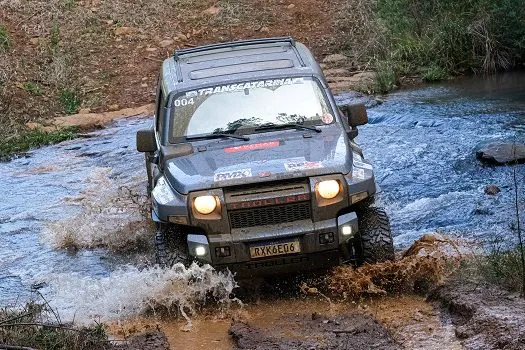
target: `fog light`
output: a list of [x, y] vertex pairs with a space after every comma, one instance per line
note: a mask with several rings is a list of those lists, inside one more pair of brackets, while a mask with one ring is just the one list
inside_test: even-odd
[[368, 197], [368, 193], [366, 192], [361, 192], [351, 196], [351, 203], [353, 204], [358, 202]]
[[330, 233], [323, 233], [319, 235], [319, 243], [323, 245], [324, 244], [326, 244], [334, 242], [334, 235], [331, 231]]
[[203, 246], [197, 246], [195, 249], [195, 255], [198, 256], [204, 256], [206, 253], [206, 248]]
[[341, 229], [341, 233], [345, 236], [351, 235], [352, 233], [352, 227], [349, 225], [343, 225]]
[[230, 248], [231, 247], [216, 247], [215, 250], [215, 255], [219, 257], [227, 257], [231, 255]]

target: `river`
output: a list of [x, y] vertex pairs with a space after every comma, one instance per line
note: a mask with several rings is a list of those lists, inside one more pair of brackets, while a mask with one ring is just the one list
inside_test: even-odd
[[[150, 228], [143, 211], [145, 184], [143, 156], [135, 151], [135, 132], [151, 124], [151, 119], [124, 119], [107, 128], [74, 140], [32, 151], [26, 156], [0, 164], [0, 186], [2, 193], [0, 204], [0, 306], [19, 305], [30, 298], [48, 300], [67, 319], [86, 320], [109, 320], [137, 315], [153, 303], [164, 304], [175, 302], [191, 309], [193, 299], [203, 298], [204, 291], [216, 291], [219, 300], [226, 301], [233, 286], [232, 276], [220, 275], [199, 267], [186, 274], [153, 267]], [[493, 245], [498, 237], [508, 244], [516, 239], [510, 228], [515, 220], [513, 170], [517, 172], [522, 209], [525, 196], [525, 165], [498, 167], [483, 165], [475, 157], [476, 146], [482, 142], [513, 139], [524, 142], [525, 136], [525, 73], [513, 73], [483, 78], [466, 78], [458, 81], [403, 90], [387, 95], [383, 102], [369, 109], [369, 124], [361, 128], [357, 141], [364, 149], [365, 156], [373, 161], [381, 193], [378, 200], [390, 214], [396, 247], [405, 248], [424, 233], [436, 231]], [[501, 192], [494, 196], [485, 195], [484, 188], [488, 183], [501, 187]], [[185, 289], [192, 274], [203, 276], [200, 283]], [[354, 95], [342, 94], [337, 97], [339, 104], [354, 99]]]

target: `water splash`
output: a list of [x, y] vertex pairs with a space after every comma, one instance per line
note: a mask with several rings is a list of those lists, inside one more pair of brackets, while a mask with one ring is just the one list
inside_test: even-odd
[[107, 276], [98, 278], [76, 274], [54, 274], [44, 277], [48, 284], [46, 294], [52, 294], [51, 306], [57, 309], [63, 321], [74, 321], [79, 324], [87, 324], [97, 321], [105, 322], [133, 317], [146, 313], [172, 312], [179, 313], [191, 324], [190, 316], [196, 314], [198, 306], [207, 303], [215, 303], [222, 308], [230, 308], [231, 302], [240, 302], [230, 297], [233, 290], [237, 285], [230, 271], [218, 272], [209, 265], [200, 266], [194, 263], [186, 269], [182, 264], [177, 264], [171, 268], [165, 269], [155, 266], [141, 270], [129, 265], [115, 271]]
[[143, 183], [142, 179], [120, 185], [111, 179], [111, 168], [97, 168], [91, 172], [86, 188], [77, 196], [66, 197], [58, 205], [72, 205], [80, 207], [77, 214], [55, 222], [47, 224], [42, 233], [43, 240], [54, 248], [68, 248], [72, 249], [104, 247], [114, 251], [124, 251], [133, 249], [138, 246], [147, 244], [152, 236], [149, 222], [147, 218], [147, 196], [138, 189]]

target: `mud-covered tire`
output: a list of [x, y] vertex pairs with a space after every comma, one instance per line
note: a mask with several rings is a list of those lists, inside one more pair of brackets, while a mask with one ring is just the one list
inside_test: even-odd
[[171, 267], [178, 263], [182, 263], [186, 267], [190, 265], [190, 261], [183, 232], [175, 226], [171, 226], [163, 223], [156, 223], [155, 242], [155, 259], [157, 264], [162, 267]]
[[356, 244], [357, 260], [358, 264], [369, 263], [376, 263], [395, 259], [395, 254], [389, 219], [384, 209], [376, 207], [369, 207], [361, 210], [358, 214], [359, 232], [356, 238]]

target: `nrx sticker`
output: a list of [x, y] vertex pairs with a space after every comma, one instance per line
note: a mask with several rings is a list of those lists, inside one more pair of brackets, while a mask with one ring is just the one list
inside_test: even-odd
[[235, 179], [251, 177], [252, 175], [251, 169], [240, 169], [242, 170], [237, 170], [218, 173], [214, 173], [214, 181], [221, 181]]
[[294, 161], [289, 161], [284, 164], [285, 169], [288, 171], [299, 171], [303, 170], [314, 169], [323, 168], [323, 166], [321, 162], [314, 161], [298, 160], [292, 160]]

